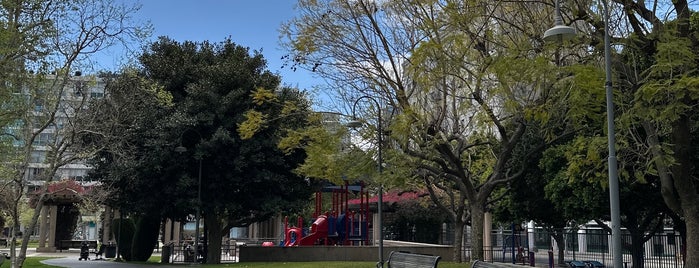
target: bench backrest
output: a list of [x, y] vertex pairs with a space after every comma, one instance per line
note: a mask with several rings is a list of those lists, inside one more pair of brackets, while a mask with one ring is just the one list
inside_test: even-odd
[[438, 263], [441, 258], [440, 256], [429, 255], [408, 253], [406, 252], [394, 251], [389, 255], [388, 264], [388, 268], [436, 268]]

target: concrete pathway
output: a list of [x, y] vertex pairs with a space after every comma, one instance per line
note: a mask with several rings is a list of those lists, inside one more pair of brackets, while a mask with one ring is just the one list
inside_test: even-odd
[[[40, 263], [62, 267], [73, 268], [95, 268], [93, 267], [102, 268], [152, 268], [153, 265], [138, 264], [121, 262], [116, 262], [112, 260], [99, 260], [79, 261], [77, 256], [74, 258], [67, 257], [63, 258], [51, 259], [43, 261]], [[181, 265], [159, 265], [156, 267], [177, 268], [181, 268], [185, 266], [200, 266], [197, 264], [185, 264]]]
[[[152, 268], [153, 265], [136, 264], [120, 262], [116, 262], [111, 259], [94, 260], [94, 254], [91, 254], [91, 260], [79, 260], [79, 250], [65, 250], [62, 252], [47, 253], [37, 252], [33, 249], [28, 249], [27, 254], [28, 257], [52, 257], [54, 258], [42, 261], [41, 263], [60, 267], [73, 268], [148, 268]], [[185, 264], [181, 265], [159, 265], [156, 267], [169, 268], [180, 268], [192, 266], [198, 266], [198, 264]], [[153, 253], [157, 255], [161, 253]]]
[[[79, 261], [77, 255], [74, 257], [66, 257], [47, 260], [40, 262], [44, 264], [70, 268], [135, 268], [151, 268], [154, 266], [152, 265], [135, 264], [120, 262], [115, 262], [111, 260], [97, 260]], [[188, 265], [158, 265], [157, 267], [177, 268], [181, 268], [184, 266], [190, 266]]]

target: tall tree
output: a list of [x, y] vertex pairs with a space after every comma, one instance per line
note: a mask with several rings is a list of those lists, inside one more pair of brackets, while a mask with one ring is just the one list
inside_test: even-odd
[[[622, 138], [620, 149], [633, 150], [635, 155], [628, 154], [638, 163], [629, 181], [645, 184], [649, 176], [659, 178], [662, 197], [669, 208], [685, 220], [686, 228], [686, 252], [696, 252], [699, 248], [699, 220], [691, 216], [699, 214], [699, 186], [696, 182], [694, 146], [693, 138], [696, 131], [696, 100], [699, 96], [695, 66], [697, 66], [697, 14], [690, 10], [689, 1], [615, 1], [609, 1], [611, 11], [610, 32], [614, 47], [612, 57], [614, 77], [616, 111], [620, 127], [613, 131]], [[586, 1], [577, 1], [571, 6], [570, 19], [584, 21], [592, 28], [584, 30], [591, 33], [586, 40], [598, 51], [603, 51], [602, 40], [605, 22], [602, 15]], [[699, 256], [688, 254], [685, 265], [691, 267], [699, 265]]]
[[[336, 84], [339, 95], [350, 102], [364, 95], [374, 96], [382, 105], [390, 140], [383, 144], [401, 154], [395, 163], [388, 159], [387, 168], [412, 167], [410, 172], [396, 172], [396, 174], [407, 174], [430, 189], [434, 202], [447, 212], [455, 226], [454, 261], [462, 261], [461, 250], [464, 226], [468, 223], [472, 225], [471, 241], [472, 257], [482, 259], [483, 214], [494, 190], [521, 175], [528, 163], [513, 158], [513, 150], [522, 140], [522, 135], [529, 126], [543, 123], [555, 112], [548, 110], [561, 92], [554, 91], [552, 86], [558, 70], [547, 60], [555, 52], [543, 47], [540, 36], [548, 26], [549, 8], [540, 3], [509, 1], [357, 1], [299, 1], [300, 17], [291, 20], [284, 30], [294, 63], [312, 70]], [[524, 146], [529, 154], [539, 151], [559, 133], [545, 129], [550, 135], [540, 144], [528, 144]]]
[[[170, 124], [178, 128], [182, 145], [190, 149], [183, 155], [189, 159], [184, 167], [186, 176], [196, 185], [201, 187], [201, 200], [195, 203], [199, 205], [206, 224], [206, 236], [208, 243], [206, 263], [220, 263], [220, 245], [222, 236], [233, 226], [246, 226], [257, 221], [264, 220], [282, 211], [290, 212], [304, 208], [301, 202], [307, 200], [311, 189], [305, 179], [292, 171], [306, 158], [303, 149], [284, 151], [278, 147], [279, 139], [284, 136], [286, 127], [303, 126], [309, 105], [304, 94], [296, 89], [280, 87], [280, 78], [266, 70], [266, 62], [261, 54], [235, 44], [229, 39], [217, 44], [206, 42], [199, 43], [189, 42], [179, 43], [162, 37], [148, 49], [140, 58], [148, 78], [160, 83], [173, 95], [177, 110], [170, 116]], [[253, 137], [244, 133], [244, 122], [262, 114], [285, 116], [279, 120], [270, 120], [260, 126]]]
[[[79, 114], [91, 98], [89, 94], [74, 94], [88, 88], [88, 83], [95, 82], [88, 77], [77, 79], [72, 76], [76, 71], [87, 70], [90, 66], [89, 55], [119, 42], [138, 41], [147, 25], [132, 26], [129, 16], [139, 8], [114, 4], [108, 1], [93, 0], [51, 1], [10, 0], [0, 2], [0, 12], [3, 16], [0, 38], [0, 62], [3, 96], [13, 95], [3, 99], [2, 125], [5, 136], [12, 137], [12, 152], [1, 161], [12, 167], [10, 180], [12, 200], [9, 213], [12, 217], [11, 250], [12, 267], [21, 267], [26, 255], [26, 248], [32, 233], [24, 233], [19, 255], [15, 248], [19, 226], [19, 205], [25, 201], [25, 190], [28, 184], [26, 173], [32, 160], [32, 152], [37, 145], [47, 147], [45, 167], [36, 179], [50, 183], [60, 167], [76, 160], [80, 157], [94, 152], [94, 148], [86, 148], [80, 152], [70, 152], [68, 148], [77, 136], [85, 130], [75, 128], [74, 115]], [[43, 203], [44, 194], [40, 194], [31, 224], [26, 228], [33, 230]]]
[[[173, 134], [175, 130], [167, 127], [167, 118], [173, 111], [172, 96], [160, 86], [144, 78], [135, 70], [125, 69], [118, 75], [111, 74], [104, 77], [106, 83], [105, 98], [92, 104], [87, 113], [101, 120], [91, 126], [95, 131], [81, 136], [81, 145], [104, 144], [99, 152], [89, 159], [89, 164], [95, 168], [89, 174], [90, 179], [100, 181], [108, 195], [101, 202], [119, 210], [122, 215], [133, 218], [136, 225], [136, 242], [125, 257], [144, 261], [152, 254], [159, 230], [158, 226], [163, 217], [182, 221], [192, 204], [187, 198], [191, 181], [181, 177], [181, 169], [176, 164], [183, 159], [173, 150], [179, 133]], [[171, 206], [161, 206], [164, 202]]]

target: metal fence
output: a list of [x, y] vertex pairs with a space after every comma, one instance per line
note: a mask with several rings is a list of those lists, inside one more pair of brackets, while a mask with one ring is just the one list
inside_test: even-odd
[[[576, 261], [596, 261], [608, 268], [612, 267], [611, 242], [611, 236], [601, 229], [590, 228], [590, 229], [567, 230], [563, 231], [564, 245], [559, 245], [553, 240], [550, 234], [540, 229], [533, 229], [518, 231], [505, 230], [495, 231], [491, 234], [491, 247], [485, 247], [484, 258], [488, 261], [526, 264], [535, 263], [540, 267], [545, 264], [558, 263], [559, 248], [562, 246], [563, 252], [563, 258], [565, 262]], [[633, 247], [630, 233], [622, 232], [622, 261], [625, 268], [684, 268], [684, 257], [686, 253], [679, 234], [671, 230], [656, 234], [639, 246]], [[465, 237], [466, 245], [464, 255], [466, 260], [470, 261], [471, 251]], [[637, 261], [632, 257], [637, 255]]]
[[[191, 241], [178, 241], [180, 242], [170, 244], [163, 246], [163, 251], [167, 251], [168, 253], [163, 252], [163, 257], [169, 259], [169, 263], [194, 263], [201, 262], [204, 255], [203, 249], [201, 246], [197, 249], [195, 249]], [[238, 258], [237, 243], [232, 240], [223, 240], [221, 246], [221, 263], [228, 263], [237, 262]]]

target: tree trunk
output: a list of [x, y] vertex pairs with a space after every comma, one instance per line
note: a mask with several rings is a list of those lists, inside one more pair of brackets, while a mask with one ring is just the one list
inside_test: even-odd
[[633, 263], [632, 267], [637, 268], [643, 268], [644, 266], [644, 243], [643, 234], [632, 234], [631, 237], [632, 265]]
[[552, 237], [558, 246], [557, 255], [557, 263], [561, 266], [565, 266], [565, 244], [564, 235], [565, 231], [564, 229], [560, 229], [558, 230], [553, 232], [553, 233]]
[[484, 205], [476, 200], [472, 200], [470, 204], [471, 226], [471, 241], [472, 259], [477, 260], [484, 260], [483, 248], [484, 218]]
[[465, 223], [464, 223], [459, 219], [454, 219], [454, 235], [453, 240], [454, 238], [453, 249], [453, 261], [458, 263], [463, 261], [463, 245], [464, 229]]
[[699, 205], [696, 203], [692, 204], [682, 204], [685, 209], [685, 215], [693, 215], [685, 217], [686, 225], [686, 244], [684, 249], [682, 250], [683, 258], [685, 258], [685, 267], [699, 267], [699, 246], [699, 218], [695, 217], [699, 214]]
[[[686, 225], [686, 239], [685, 252], [699, 252], [699, 219], [694, 215], [699, 215], [699, 193], [697, 193], [699, 186], [696, 185], [695, 179], [692, 175], [692, 171], [694, 167], [694, 159], [691, 151], [692, 145], [691, 137], [692, 137], [690, 126], [691, 122], [687, 115], [682, 115], [673, 125], [671, 137], [674, 144], [673, 150], [676, 163], [673, 167], [661, 160], [667, 155], [660, 149], [660, 143], [655, 130], [651, 128], [648, 124], [644, 124], [644, 128], [650, 133], [648, 140], [657, 170], [661, 179], [661, 185], [662, 189], [661, 193], [666, 204], [677, 213], [684, 217]], [[699, 254], [685, 254], [685, 267], [699, 267]]]
[[[692, 133], [690, 127], [692, 125], [689, 116], [685, 114], [681, 116], [673, 126], [673, 130], [671, 135], [674, 146], [673, 151], [677, 164], [672, 167], [672, 176], [675, 190], [679, 199], [682, 208], [681, 212], [685, 219], [686, 223], [687, 240], [686, 250], [687, 253], [685, 267], [699, 267], [699, 254], [694, 254], [699, 252], [699, 219], [695, 216], [699, 214], [699, 193], [697, 193], [699, 187], [692, 173], [694, 169], [694, 155], [692, 149]], [[670, 198], [664, 195], [663, 198]]]
[[208, 243], [206, 253], [206, 264], [221, 264], [221, 243], [223, 234], [222, 233], [222, 219], [220, 219], [213, 213], [205, 213], [205, 224], [207, 231], [206, 235], [208, 240]]

